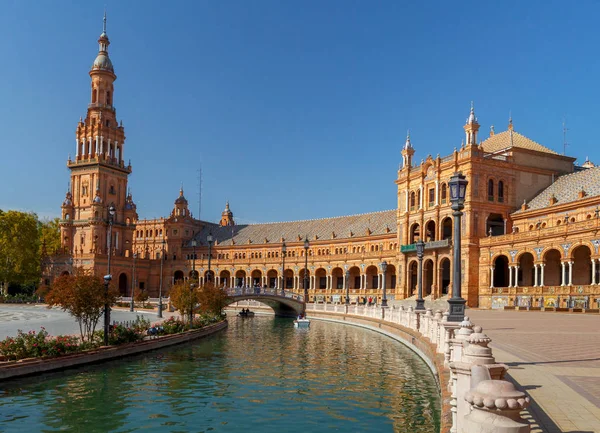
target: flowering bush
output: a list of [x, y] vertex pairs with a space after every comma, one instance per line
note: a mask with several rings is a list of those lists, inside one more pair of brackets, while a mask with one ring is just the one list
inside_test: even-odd
[[49, 357], [60, 356], [80, 350], [79, 338], [71, 336], [65, 336], [49, 337], [47, 332], [43, 326], [39, 332], [31, 331], [25, 333], [19, 329], [17, 337], [8, 337], [0, 342], [0, 355], [9, 360], [15, 360], [36, 357]]
[[168, 319], [162, 323], [162, 326], [165, 334], [173, 334], [182, 332], [188, 329], [187, 324], [183, 322], [183, 321], [172, 316]]

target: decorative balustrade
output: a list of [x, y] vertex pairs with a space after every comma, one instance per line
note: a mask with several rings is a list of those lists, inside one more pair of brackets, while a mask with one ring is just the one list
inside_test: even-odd
[[[425, 249], [434, 249], [448, 247], [450, 244], [450, 238], [441, 240], [425, 242]], [[412, 243], [414, 244], [401, 245], [401, 252], [403, 253], [412, 252], [416, 252], [416, 243]]]
[[449, 373], [448, 388], [451, 392], [450, 411], [452, 418], [452, 425], [450, 429], [451, 433], [471, 433], [477, 431], [511, 433], [525, 433], [530, 431], [529, 423], [521, 418], [519, 412], [528, 406], [530, 401], [526, 394], [516, 390], [510, 382], [502, 380], [507, 369], [506, 365], [496, 363], [491, 350], [488, 346], [491, 341], [479, 326], [474, 326], [467, 316], [460, 324], [448, 321], [448, 312], [427, 310], [423, 312], [414, 311], [412, 306], [395, 308], [354, 305], [311, 304], [306, 308], [310, 311], [353, 316], [365, 317], [398, 325], [418, 333], [432, 344], [438, 354], [443, 355], [444, 367]]

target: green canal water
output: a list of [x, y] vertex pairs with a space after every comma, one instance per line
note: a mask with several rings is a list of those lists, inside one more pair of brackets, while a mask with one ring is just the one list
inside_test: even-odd
[[231, 317], [228, 330], [203, 340], [127, 359], [40, 376], [0, 383], [0, 432], [45, 432], [58, 431], [81, 432], [240, 432], [246, 430], [264, 433], [304, 432], [439, 432], [440, 401], [433, 376], [423, 361], [403, 345], [378, 333], [347, 325], [312, 321], [310, 330], [294, 330], [292, 320], [269, 317], [240, 318]]

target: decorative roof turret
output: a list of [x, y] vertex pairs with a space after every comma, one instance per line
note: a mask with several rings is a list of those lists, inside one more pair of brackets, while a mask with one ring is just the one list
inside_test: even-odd
[[68, 207], [72, 206], [72, 195], [70, 191], [67, 191], [66, 194], [65, 199], [62, 206], [64, 207]]
[[477, 133], [480, 126], [474, 111], [474, 105], [472, 100], [471, 105], [470, 114], [463, 128], [464, 128], [466, 136], [466, 146], [477, 146]]
[[405, 144], [401, 152], [403, 160], [402, 169], [406, 168], [410, 168], [412, 165], [412, 156], [413, 156], [415, 152], [411, 142], [410, 135], [410, 130], [407, 131], [407, 136]]
[[231, 211], [229, 206], [229, 202], [227, 200], [226, 205], [226, 206], [223, 212], [222, 213], [222, 217], [219, 224], [221, 226], [231, 226], [235, 225], [235, 221], [234, 220], [232, 211]]
[[175, 204], [183, 204], [187, 205], [188, 203], [187, 199], [184, 196], [183, 188], [181, 185], [179, 193], [179, 197], [175, 200]]
[[109, 39], [106, 33], [106, 13], [105, 11], [103, 21], [103, 30], [98, 40], [99, 46], [99, 52], [92, 66], [91, 71], [105, 71], [109, 72], [114, 75], [114, 69], [111, 61], [108, 54], [108, 47], [110, 43]]

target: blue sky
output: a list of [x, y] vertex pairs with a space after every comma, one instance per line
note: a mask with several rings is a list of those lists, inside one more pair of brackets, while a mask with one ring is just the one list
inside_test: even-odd
[[[567, 153], [579, 159], [600, 162], [596, 128], [600, 87], [599, 34], [596, 30], [599, 2], [509, 1], [500, 2], [300, 1], [234, 1], [144, 1], [108, 2], [108, 34], [111, 41], [110, 54], [117, 76], [114, 98], [118, 118], [123, 120], [127, 138], [123, 155], [134, 165], [130, 183], [141, 219], [168, 215], [182, 183], [193, 213], [198, 215], [198, 168], [203, 167], [202, 219], [217, 221], [227, 199], [239, 222], [287, 221], [393, 209], [396, 205], [395, 179], [406, 132], [410, 128], [417, 161], [429, 154], [448, 155], [464, 136], [462, 128], [473, 99], [484, 137], [493, 123], [498, 133], [506, 128], [511, 109], [516, 130], [562, 153], [562, 120], [566, 115], [569, 145]], [[65, 159], [75, 153], [75, 127], [80, 116], [85, 116], [90, 94], [88, 72], [97, 52], [97, 40], [102, 28], [103, 3], [68, 1], [39, 2], [0, 0], [0, 54], [1, 178], [0, 209], [32, 210], [43, 216], [58, 216], [69, 178]]]

